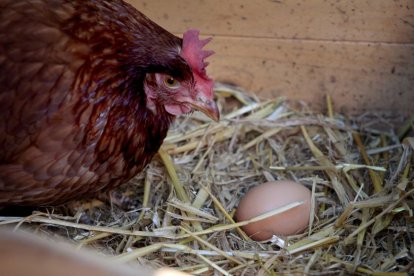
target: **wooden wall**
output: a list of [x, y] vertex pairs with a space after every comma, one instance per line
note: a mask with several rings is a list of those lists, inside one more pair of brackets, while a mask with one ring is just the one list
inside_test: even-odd
[[210, 58], [209, 74], [219, 81], [232, 83], [266, 98], [282, 95], [294, 100], [302, 100], [313, 103], [314, 107], [324, 106], [324, 96], [329, 93], [333, 97], [336, 110], [351, 113], [373, 110], [411, 113], [414, 108], [414, 0], [349, 0], [345, 1], [329, 0], [266, 0], [257, 1], [247, 0], [228, 1], [220, 0], [128, 0], [136, 7], [167, 30], [179, 35], [189, 28], [197, 28], [205, 35], [215, 37], [209, 48], [215, 50], [216, 54]]

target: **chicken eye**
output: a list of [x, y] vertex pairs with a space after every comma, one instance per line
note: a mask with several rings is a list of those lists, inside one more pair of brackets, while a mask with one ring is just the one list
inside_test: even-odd
[[164, 79], [164, 84], [169, 88], [175, 89], [179, 87], [180, 85], [180, 84], [177, 80], [172, 77], [169, 76]]

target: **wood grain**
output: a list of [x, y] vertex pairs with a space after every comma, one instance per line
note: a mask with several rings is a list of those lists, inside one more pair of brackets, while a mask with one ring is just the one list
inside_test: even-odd
[[335, 102], [335, 110], [350, 113], [360, 113], [366, 111], [400, 111], [406, 114], [410, 114], [414, 100], [414, 46], [381, 44], [341, 43], [316, 42], [312, 41], [239, 38], [221, 38], [216, 38], [211, 46], [217, 53], [211, 59], [211, 65], [208, 69], [217, 81], [227, 82], [238, 85], [265, 98], [284, 96], [293, 100], [301, 100], [313, 104], [315, 108], [322, 108], [325, 103], [324, 98], [326, 94], [330, 94]]
[[414, 43], [414, 0], [349, 0], [345, 1], [329, 0], [261, 0], [257, 1], [245, 0], [226, 1], [220, 0], [171, 0], [167, 1], [159, 0], [128, 0], [136, 7], [165, 28], [174, 32], [181, 33], [190, 28], [197, 28], [209, 35], [301, 39], [322, 40], [360, 41], [399, 43]]
[[315, 108], [323, 108], [325, 95], [330, 94], [334, 101], [336, 110], [351, 113], [360, 113], [366, 111], [387, 111], [411, 114], [414, 101], [414, 0], [353, 0], [347, 1], [325, 0], [254, 1], [242, 0], [232, 1], [204, 0], [173, 0], [169, 1], [155, 0], [147, 1], [129, 0], [132, 4], [169, 31], [179, 34], [190, 28], [200, 29], [203, 34], [213, 36], [214, 40], [209, 45], [216, 53], [210, 60], [209, 73], [218, 81], [233, 83], [262, 97], [286, 96], [290, 99], [307, 101]]

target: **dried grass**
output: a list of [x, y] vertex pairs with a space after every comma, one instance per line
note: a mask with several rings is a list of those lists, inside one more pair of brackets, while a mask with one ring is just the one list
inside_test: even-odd
[[[79, 247], [92, 247], [119, 263], [138, 263], [155, 267], [171, 266], [196, 275], [300, 275], [304, 274], [319, 275], [345, 274], [370, 275], [407, 275], [414, 273], [413, 244], [414, 223], [412, 209], [414, 205], [413, 163], [414, 138], [407, 135], [412, 130], [414, 117], [405, 122], [399, 121], [402, 129], [396, 129], [390, 118], [373, 114], [350, 118], [334, 113], [331, 100], [327, 98], [327, 115], [311, 113], [305, 104], [295, 109], [290, 107], [285, 100], [261, 101], [247, 96], [240, 90], [220, 85], [217, 89], [218, 101], [223, 109], [222, 120], [218, 123], [211, 123], [199, 114], [178, 119], [158, 155], [145, 170], [130, 182], [111, 193], [111, 200], [82, 201], [57, 208], [40, 209], [29, 217], [1, 217], [1, 224], [17, 228], [26, 227], [46, 237], [64, 236]], [[312, 191], [313, 203], [311, 223], [306, 233], [288, 237], [274, 237], [269, 241], [259, 243], [251, 240], [239, 227], [249, 222], [235, 222], [232, 217], [241, 196], [252, 187], [264, 182], [287, 179], [302, 183]], [[301, 204], [296, 202], [253, 219], [258, 220]]]

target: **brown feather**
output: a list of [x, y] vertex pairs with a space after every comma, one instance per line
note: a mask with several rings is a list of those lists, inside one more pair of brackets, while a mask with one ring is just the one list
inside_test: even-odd
[[181, 57], [172, 55], [181, 45], [182, 41], [160, 27], [129, 5], [121, 1], [95, 1], [35, 0], [25, 1], [3, 0], [0, 4], [0, 113], [2, 119], [0, 123], [0, 205], [42, 205], [57, 204], [114, 187], [127, 181], [146, 166], [161, 145], [173, 117], [160, 107], [155, 114], [147, 108], [143, 84], [147, 72], [172, 72], [184, 77], [191, 77], [191, 71]]

